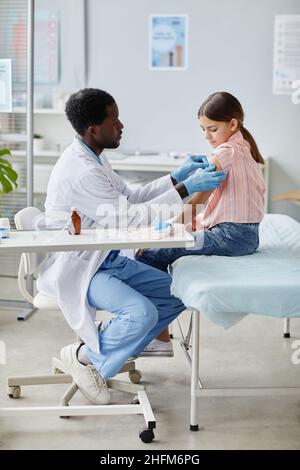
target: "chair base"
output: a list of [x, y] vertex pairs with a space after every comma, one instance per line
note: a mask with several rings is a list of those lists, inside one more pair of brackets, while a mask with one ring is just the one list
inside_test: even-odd
[[[130, 404], [116, 405], [92, 405], [74, 406], [69, 404], [71, 400], [79, 389], [75, 382], [74, 383], [71, 375], [66, 373], [63, 362], [56, 358], [52, 358], [52, 367], [53, 373], [48, 375], [28, 376], [8, 377], [7, 388], [7, 392], [10, 397], [16, 399], [20, 397], [21, 391], [21, 386], [55, 384], [71, 384], [68, 389], [64, 393], [58, 406], [24, 407], [8, 407], [0, 408], [0, 416], [51, 416], [66, 417], [77, 416], [102, 415], [143, 414], [147, 427], [138, 435], [143, 442], [150, 442], [154, 439], [153, 429], [156, 427], [156, 421], [147, 395], [144, 387], [138, 384], [142, 375], [135, 367], [135, 362], [131, 361], [126, 363], [119, 372], [119, 374], [128, 372], [131, 383], [120, 381], [115, 379], [107, 380], [108, 386], [111, 389], [131, 393], [135, 396]], [[149, 441], [150, 430], [152, 439]]]
[[0, 308], [19, 309], [22, 311], [18, 314], [17, 319], [23, 321], [28, 319], [37, 309], [28, 302], [24, 301], [13, 300], [7, 299], [0, 299]]

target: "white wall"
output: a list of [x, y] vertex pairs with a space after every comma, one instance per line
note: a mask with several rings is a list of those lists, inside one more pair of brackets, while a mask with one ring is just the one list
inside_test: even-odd
[[[216, 0], [212, 2], [200, 0], [87, 0], [88, 14], [88, 85], [105, 89], [115, 97], [119, 105], [121, 118], [125, 125], [122, 147], [128, 149], [192, 151], [208, 150], [200, 131], [196, 117], [199, 104], [209, 93], [219, 90], [226, 90], [236, 95], [242, 103], [246, 114], [246, 126], [254, 135], [264, 155], [272, 157], [271, 194], [300, 187], [300, 105], [293, 105], [289, 96], [272, 96], [272, 64], [274, 15], [280, 13], [287, 14], [300, 13], [300, 0]], [[189, 15], [189, 69], [185, 72], [161, 72], [148, 70], [148, 23], [150, 13], [185, 13]], [[271, 205], [272, 212], [284, 212], [300, 219], [299, 207], [286, 203]]]

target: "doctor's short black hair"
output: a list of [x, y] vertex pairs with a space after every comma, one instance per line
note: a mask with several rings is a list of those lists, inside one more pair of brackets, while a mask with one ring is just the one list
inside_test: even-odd
[[65, 109], [66, 115], [72, 126], [81, 137], [90, 125], [97, 124], [101, 124], [107, 115], [106, 107], [115, 103], [114, 97], [102, 90], [93, 88], [85, 88], [71, 95], [68, 101], [67, 101]]

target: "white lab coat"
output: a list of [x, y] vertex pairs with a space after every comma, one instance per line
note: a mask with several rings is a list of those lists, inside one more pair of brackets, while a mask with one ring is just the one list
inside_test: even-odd
[[[182, 207], [182, 199], [174, 188], [169, 175], [160, 178], [148, 184], [144, 187], [131, 191], [117, 173], [113, 171], [108, 161], [104, 155], [100, 156], [102, 164], [98, 162], [91, 152], [76, 138], [74, 142], [65, 150], [54, 167], [48, 185], [45, 205], [46, 216], [53, 211], [63, 211], [70, 212], [71, 207], [76, 207], [81, 217], [83, 227], [91, 227], [98, 221], [96, 211], [99, 204], [112, 204], [117, 208], [120, 195], [126, 195], [130, 209], [130, 218], [129, 225], [135, 226], [139, 223], [155, 222], [156, 215], [151, 210], [151, 205], [166, 203]], [[108, 251], [85, 251], [83, 252], [72, 252], [50, 253], [38, 276], [37, 283], [38, 291], [47, 296], [55, 298], [69, 325], [95, 352], [99, 352], [98, 336], [94, 321], [96, 308], [91, 307], [87, 300], [87, 291], [92, 278], [108, 254]]]

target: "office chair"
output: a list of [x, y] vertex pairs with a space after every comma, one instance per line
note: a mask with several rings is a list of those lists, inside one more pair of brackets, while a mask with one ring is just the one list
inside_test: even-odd
[[[18, 411], [23, 411], [22, 415], [28, 414], [41, 415], [56, 415], [62, 417], [77, 415], [124, 414], [143, 414], [148, 427], [140, 432], [139, 436], [142, 441], [147, 443], [151, 442], [154, 438], [155, 419], [144, 387], [140, 385], [141, 373], [135, 367], [135, 362], [132, 360], [127, 361], [121, 369], [118, 374], [128, 372], [131, 383], [121, 381], [113, 379], [107, 380], [108, 388], [128, 392], [136, 395], [131, 404], [121, 405], [97, 405], [71, 406], [68, 404], [78, 390], [78, 388], [70, 374], [66, 373], [64, 365], [60, 359], [52, 358], [52, 374], [48, 375], [27, 376], [17, 377], [8, 377], [8, 393], [10, 397], [16, 399], [20, 397], [21, 391], [21, 386], [34, 385], [59, 384], [66, 383], [71, 384], [62, 397], [59, 406], [39, 407], [10, 408], [0, 409], [0, 415], [10, 415], [14, 409], [16, 415]], [[26, 276], [36, 274], [38, 270], [48, 255], [43, 253], [23, 253], [21, 256], [18, 275], [18, 283], [20, 291], [25, 299], [38, 309], [43, 310], [59, 310], [59, 307], [55, 299], [45, 296], [39, 292], [35, 295], [31, 295], [26, 286]], [[32, 230], [34, 227], [34, 222], [38, 216], [42, 214], [40, 210], [34, 207], [27, 207], [18, 212], [15, 216], [15, 225], [18, 230]]]

